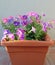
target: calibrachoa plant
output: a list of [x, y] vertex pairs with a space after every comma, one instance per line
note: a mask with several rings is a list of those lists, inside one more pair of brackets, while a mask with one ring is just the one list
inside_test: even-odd
[[[52, 25], [50, 22], [46, 22], [42, 21], [41, 17], [38, 13], [34, 12], [29, 12], [29, 13], [24, 15], [20, 15], [16, 17], [11, 16], [7, 18], [3, 18], [3, 21], [2, 19], [1, 23], [4, 29], [4, 31], [2, 39], [3, 40], [9, 41], [10, 40], [45, 40], [45, 36], [46, 36], [48, 30], [54, 27]], [[45, 16], [45, 14], [42, 15]]]

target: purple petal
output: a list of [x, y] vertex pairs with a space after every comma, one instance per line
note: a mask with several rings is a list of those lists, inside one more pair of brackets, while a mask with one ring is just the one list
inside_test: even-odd
[[22, 25], [27, 25], [29, 23], [26, 21], [27, 20], [21, 22]]
[[19, 39], [21, 40], [24, 40], [25, 37], [23, 33]]
[[10, 33], [12, 34], [8, 34], [8, 37], [12, 40], [14, 40], [15, 36], [14, 38], [14, 34]]
[[3, 34], [5, 35], [10, 33], [10, 31], [8, 30], [4, 30], [4, 33]]
[[10, 22], [14, 21], [14, 17], [10, 16], [9, 18], [8, 16], [8, 22]]
[[43, 16], [46, 16], [44, 13]]
[[22, 17], [23, 19], [27, 19], [28, 18], [27, 15], [23, 15]]
[[17, 26], [21, 23], [20, 22], [14, 21], [14, 25]]
[[3, 23], [7, 23], [8, 21], [8, 19], [6, 18], [4, 18], [2, 19]]

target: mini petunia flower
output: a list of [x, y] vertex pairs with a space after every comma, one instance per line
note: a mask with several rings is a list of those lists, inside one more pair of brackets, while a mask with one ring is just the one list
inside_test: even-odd
[[21, 23], [20, 22], [14, 21], [14, 25], [17, 26]]
[[25, 36], [23, 33], [19, 39], [20, 40], [24, 40]]
[[25, 31], [23, 29], [19, 28], [17, 29], [17, 33], [15, 33], [19, 36], [19, 40], [21, 38], [24, 38], [24, 33]]
[[28, 24], [28, 21], [25, 20], [20, 23], [24, 26]]
[[9, 35], [8, 33], [8, 38], [11, 38], [9, 39], [14, 40], [15, 36], [14, 38], [14, 34], [10, 33]]
[[42, 30], [45, 32], [47, 32], [48, 23], [44, 22], [42, 24]]
[[7, 18], [3, 18], [2, 22], [3, 20], [3, 23], [7, 23], [8, 21], [8, 19]]
[[46, 16], [44, 13], [43, 16]]
[[48, 25], [48, 28], [53, 28], [53, 26], [50, 22]]
[[16, 34], [20, 37], [18, 38], [20, 38], [22, 34], [22, 31], [20, 30], [18, 31], [17, 32]]
[[18, 18], [21, 19], [22, 19], [22, 15], [19, 15]]
[[5, 35], [10, 33], [10, 31], [6, 29], [6, 31], [5, 29], [3, 34]]
[[27, 15], [23, 15], [22, 17], [23, 19], [27, 19], [28, 18]]
[[14, 21], [14, 17], [13, 16], [9, 16], [8, 19], [9, 24], [10, 23]]
[[42, 30], [45, 32], [47, 32], [47, 28], [44, 26], [43, 25]]
[[29, 17], [33, 16], [37, 19], [39, 19], [39, 14], [38, 14], [35, 12], [30, 12], [27, 14]]

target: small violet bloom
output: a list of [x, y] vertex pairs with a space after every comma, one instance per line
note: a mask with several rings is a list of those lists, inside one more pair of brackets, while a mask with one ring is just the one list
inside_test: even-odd
[[4, 33], [3, 34], [5, 35], [10, 33], [10, 31], [8, 30], [4, 30]]
[[28, 24], [29, 23], [25, 20], [20, 23], [24, 26]]
[[23, 40], [24, 40], [25, 37], [23, 33], [22, 36], [18, 39]]
[[17, 26], [21, 23], [20, 22], [14, 21], [14, 25]]
[[47, 32], [47, 28], [44, 26], [43, 25], [42, 30], [45, 32]]
[[26, 15], [31, 16], [33, 16], [37, 19], [39, 19], [39, 15], [37, 13], [33, 12], [30, 12]]
[[19, 39], [22, 38], [24, 39], [24, 32], [26, 32], [22, 29], [18, 28], [17, 31], [17, 33], [16, 33], [19, 37]]
[[8, 17], [8, 22], [10, 22], [14, 21], [14, 17], [13, 16], [9, 16], [11, 17]]
[[14, 40], [15, 36], [14, 38], [14, 34], [10, 33], [11, 34], [4, 35], [2, 38], [3, 41], [6, 37], [7, 39], [7, 35], [9, 39]]
[[8, 19], [7, 18], [3, 18], [3, 23], [7, 23], [8, 21]]
[[19, 18], [18, 17], [14, 17], [14, 21], [19, 21]]
[[46, 16], [44, 13], [43, 16]]
[[14, 38], [14, 34], [10, 33], [12, 34], [8, 34], [8, 37], [12, 40], [14, 40], [15, 36]]
[[46, 32], [47, 32], [48, 23], [44, 22], [42, 24], [42, 30]]
[[27, 15], [23, 15], [22, 17], [23, 19], [27, 19], [28, 18]]

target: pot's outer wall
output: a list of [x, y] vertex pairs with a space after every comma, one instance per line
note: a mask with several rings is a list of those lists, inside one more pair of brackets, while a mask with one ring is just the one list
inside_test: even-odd
[[13, 65], [44, 65], [45, 58], [48, 51], [48, 47], [54, 44], [54, 42], [52, 40], [48, 41], [50, 40], [44, 41], [39, 41], [31, 40], [33, 41], [29, 40], [20, 40], [22, 41], [18, 40], [16, 41], [11, 41], [5, 42], [1, 42], [3, 46], [5, 46], [6, 49], [7, 47], [7, 52], [9, 53], [12, 64]]
[[7, 49], [11, 59], [12, 65], [44, 65], [44, 62], [46, 54], [48, 50], [48, 46], [42, 47], [44, 46], [40, 47], [41, 46], [37, 47], [20, 47], [16, 46], [18, 47], [14, 46], [12, 47], [7, 47]]

